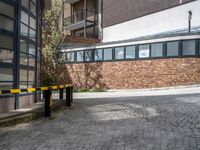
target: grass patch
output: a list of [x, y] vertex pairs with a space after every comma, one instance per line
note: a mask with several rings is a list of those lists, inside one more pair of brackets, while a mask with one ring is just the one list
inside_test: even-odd
[[92, 92], [106, 92], [106, 89], [87, 89], [81, 88], [83, 89], [74, 89], [73, 92], [75, 93], [79, 93]]

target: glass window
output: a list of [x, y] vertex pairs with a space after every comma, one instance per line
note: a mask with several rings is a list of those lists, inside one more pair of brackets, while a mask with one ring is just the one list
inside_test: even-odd
[[101, 49], [97, 49], [99, 50], [95, 50], [95, 61], [98, 61], [103, 60], [103, 50]]
[[35, 71], [29, 71], [29, 78], [28, 76], [29, 80], [27, 81], [35, 81]]
[[130, 59], [135, 58], [135, 54], [136, 48], [135, 46], [127, 46], [126, 49], [126, 54], [125, 58], [128, 59]]
[[29, 56], [29, 66], [35, 66], [35, 57], [30, 55]]
[[35, 82], [28, 82], [28, 87], [35, 87]]
[[178, 56], [178, 55], [179, 49], [178, 51], [179, 47], [179, 43], [177, 42], [168, 42], [167, 45], [167, 56]]
[[26, 53], [28, 52], [28, 43], [23, 40], [20, 40], [20, 51]]
[[15, 11], [14, 7], [1, 1], [0, 2], [0, 13], [11, 17], [14, 18]]
[[74, 52], [69, 52], [67, 53], [66, 54], [66, 62], [74, 62]]
[[30, 17], [30, 26], [34, 29], [36, 29], [36, 20], [34, 18]]
[[29, 32], [29, 38], [35, 41], [36, 33], [34, 30], [30, 29]]
[[8, 36], [0, 35], [0, 47], [2, 48], [9, 49], [13, 49], [13, 38]]
[[92, 61], [92, 50], [86, 50], [85, 53], [85, 61]]
[[124, 47], [118, 47], [116, 48], [115, 49], [115, 59], [124, 59]]
[[21, 1], [22, 5], [23, 6], [28, 9], [29, 9], [29, 0], [23, 0]]
[[28, 77], [28, 71], [26, 70], [20, 69], [20, 81], [27, 81]]
[[25, 25], [21, 23], [21, 35], [28, 37], [28, 33], [29, 35], [28, 30], [28, 26]]
[[149, 57], [150, 51], [149, 45], [147, 44], [145, 45], [139, 45], [139, 58], [145, 58]]
[[112, 60], [112, 48], [107, 48], [109, 49], [104, 49], [104, 60]]
[[14, 21], [13, 20], [6, 17], [0, 15], [0, 21], [1, 19], [0, 28], [10, 31], [14, 31]]
[[183, 55], [195, 55], [196, 48], [195, 50], [196, 47], [195, 44], [195, 40], [191, 40], [187, 41], [183, 41]]
[[23, 53], [20, 53], [20, 64], [23, 65], [28, 65], [28, 55]]
[[13, 88], [13, 82], [0, 82], [0, 90], [8, 90]]
[[13, 81], [13, 70], [12, 69], [4, 68], [0, 68], [0, 81]]
[[77, 54], [77, 62], [85, 61], [84, 60], [84, 51], [78, 51]]
[[30, 10], [35, 16], [36, 14], [36, 5], [35, 4], [31, 2], [30, 5]]
[[36, 49], [35, 45], [29, 44], [29, 54], [31, 54], [35, 56], [36, 54]]
[[25, 23], [27, 26], [29, 23], [29, 18], [28, 14], [23, 11], [21, 11], [21, 22]]
[[10, 50], [8, 50], [0, 49], [0, 62], [11, 63], [13, 62], [14, 56], [14, 51]]
[[25, 82], [20, 82], [20, 84], [19, 88], [23, 89], [24, 87], [24, 89], [27, 88], [28, 88], [27, 81]]
[[163, 55], [163, 44], [161, 43], [157, 43], [155, 44], [151, 44], [151, 57], [162, 57]]

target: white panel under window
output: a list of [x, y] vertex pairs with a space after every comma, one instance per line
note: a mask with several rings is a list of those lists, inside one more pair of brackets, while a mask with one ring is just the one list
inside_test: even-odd
[[196, 52], [195, 45], [195, 40], [191, 40], [187, 41], [183, 41], [183, 55], [195, 55], [195, 50]]
[[150, 49], [148, 44], [146, 45], [139, 45], [139, 58], [148, 58], [150, 54]]

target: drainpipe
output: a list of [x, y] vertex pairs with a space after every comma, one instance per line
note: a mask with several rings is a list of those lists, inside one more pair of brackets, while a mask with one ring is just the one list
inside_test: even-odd
[[84, 0], [84, 38], [86, 38], [87, 34], [87, 0]]

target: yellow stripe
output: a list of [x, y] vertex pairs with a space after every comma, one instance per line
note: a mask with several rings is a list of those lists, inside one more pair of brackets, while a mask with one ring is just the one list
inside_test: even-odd
[[2, 93], [0, 89], [0, 91], [0, 96]]
[[51, 86], [51, 88], [55, 90], [55, 89], [59, 88], [56, 86]]
[[61, 85], [58, 87], [63, 88], [64, 88], [64, 85]]
[[16, 94], [21, 92], [21, 90], [19, 89], [12, 89], [9, 91], [13, 94]]
[[52, 99], [52, 95], [51, 93], [50, 100], [50, 107], [52, 107], [53, 103]]
[[48, 87], [41, 87], [41, 89], [42, 91], [47, 90], [48, 90]]
[[37, 90], [34, 88], [27, 88], [27, 91], [30, 92], [35, 92]]

